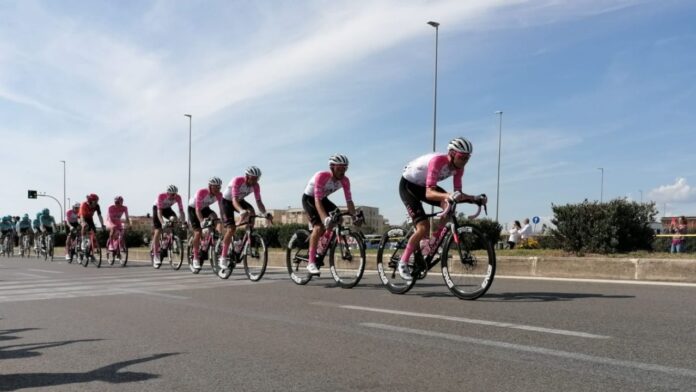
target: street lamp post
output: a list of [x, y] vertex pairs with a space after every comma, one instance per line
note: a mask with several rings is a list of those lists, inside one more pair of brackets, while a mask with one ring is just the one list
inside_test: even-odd
[[[432, 152], [435, 152], [436, 148], [436, 136], [437, 114], [437, 93], [438, 59], [438, 51], [439, 31], [439, 27], [440, 23], [433, 21], [428, 21], [427, 24], [435, 28], [435, 62], [434, 85], [434, 92], [433, 115], [433, 135]], [[433, 225], [431, 221], [430, 230], [430, 234], [432, 237]], [[434, 213], [434, 208], [435, 207], [431, 206], [431, 214]]]
[[603, 201], [603, 191], [604, 173], [604, 169], [605, 168], [601, 167], [597, 169], [601, 171], [601, 176], [600, 195], [600, 203], [604, 202]]
[[[64, 160], [59, 161], [63, 163], [63, 211], [67, 211], [66, 208], [66, 161]], [[66, 217], [62, 216], [59, 222], [62, 222], [65, 218]]]
[[437, 113], [437, 92], [438, 70], [438, 49], [439, 31], [439, 27], [440, 23], [433, 21], [428, 21], [427, 24], [435, 28], [435, 63], [434, 86], [434, 95], [433, 118], [433, 136], [432, 151], [435, 152], [436, 148], [436, 135]]
[[499, 142], [498, 157], [497, 180], [496, 203], [496, 212], [495, 219], [498, 223], [499, 201], [500, 176], [501, 156], [501, 152], [502, 130], [502, 119], [503, 111], [496, 111], [495, 114], [499, 115]]
[[188, 195], [187, 200], [190, 200], [191, 196], [191, 145], [192, 123], [192, 115], [190, 114], [185, 114], [184, 116], [189, 118], [189, 138], [188, 171]]
[[642, 205], [643, 201], [643, 191], [641, 190], [639, 190], [640, 196], [640, 202]]

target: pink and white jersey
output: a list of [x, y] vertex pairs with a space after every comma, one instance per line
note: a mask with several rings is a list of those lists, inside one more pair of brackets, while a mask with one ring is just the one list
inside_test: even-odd
[[233, 198], [239, 200], [243, 199], [251, 193], [253, 192], [257, 201], [261, 200], [260, 187], [258, 183], [250, 186], [246, 182], [246, 177], [244, 176], [233, 178], [225, 189], [223, 194], [223, 198], [232, 202]]
[[66, 221], [73, 224], [78, 222], [79, 218], [79, 214], [73, 210], [72, 209], [68, 211], [66, 215]]
[[406, 165], [403, 172], [403, 177], [410, 182], [421, 186], [428, 187], [436, 186], [438, 182], [447, 178], [453, 176], [454, 191], [461, 191], [462, 187], [462, 177], [464, 172], [463, 168], [459, 169], [450, 167], [448, 155], [443, 153], [430, 153], [417, 158]]
[[181, 196], [177, 194], [173, 197], [170, 197], [168, 193], [165, 192], [160, 194], [155, 201], [153, 205], [161, 209], [165, 209], [169, 208], [173, 205], [178, 203], [179, 210], [183, 212], [183, 207], [182, 200]]
[[304, 192], [305, 195], [311, 196], [320, 199], [322, 199], [333, 193], [339, 189], [343, 188], [346, 200], [346, 202], [352, 202], [352, 197], [350, 187], [350, 182], [347, 176], [345, 176], [340, 180], [335, 180], [331, 172], [329, 171], [322, 171], [316, 173], [310, 180]]
[[196, 195], [189, 200], [189, 206], [198, 209], [202, 209], [211, 205], [216, 202], [221, 202], [222, 198], [222, 194], [212, 195], [208, 188], [201, 188], [196, 194]]
[[120, 226], [122, 223], [121, 218], [124, 214], [128, 215], [128, 208], [123, 205], [120, 206], [115, 204], [108, 207], [107, 218], [107, 222], [113, 225]]

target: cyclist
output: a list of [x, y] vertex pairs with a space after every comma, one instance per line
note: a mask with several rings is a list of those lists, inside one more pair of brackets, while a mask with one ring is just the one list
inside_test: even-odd
[[216, 220], [217, 215], [211, 210], [209, 206], [217, 202], [221, 217], [224, 219], [224, 211], [221, 206], [222, 194], [220, 191], [222, 183], [221, 179], [217, 177], [213, 177], [209, 179], [208, 187], [200, 189], [189, 201], [188, 211], [189, 221], [194, 234], [192, 246], [193, 252], [193, 258], [191, 267], [192, 271], [201, 269], [199, 254], [199, 250], [201, 234], [201, 222], [206, 218], [211, 217]]
[[32, 222], [28, 214], [24, 214], [22, 218], [16, 225], [16, 231], [18, 235], [19, 238], [24, 235], [30, 233], [32, 226]]
[[152, 212], [154, 231], [153, 238], [154, 260], [155, 265], [157, 266], [161, 265], [160, 254], [160, 239], [162, 224], [165, 218], [170, 219], [176, 219], [177, 216], [171, 207], [176, 203], [179, 208], [179, 218], [183, 220], [185, 216], [181, 197], [178, 193], [178, 188], [174, 185], [170, 185], [164, 193], [159, 194], [153, 205], [153, 212]]
[[266, 212], [266, 208], [261, 199], [259, 181], [261, 174], [261, 170], [255, 166], [250, 166], [245, 171], [245, 175], [237, 177], [231, 180], [223, 194], [222, 205], [226, 219], [225, 224], [226, 230], [223, 241], [222, 257], [220, 261], [220, 267], [228, 270], [230, 261], [227, 257], [231, 240], [234, 236], [236, 229], [234, 214], [237, 211], [240, 215], [240, 223], [249, 222], [249, 228], [253, 227], [255, 215], [255, 211], [252, 205], [243, 199], [253, 192], [255, 197], [257, 206], [262, 214], [272, 221], [272, 215]]
[[[50, 214], [48, 207], [42, 210], [41, 214], [38, 218], [41, 232], [42, 232], [42, 238], [45, 238], [45, 235], [52, 234], [56, 231], [55, 220]], [[40, 245], [44, 247], [45, 243], [42, 241]]]
[[[420, 241], [428, 236], [430, 229], [430, 223], [427, 218], [421, 202], [441, 207], [446, 211], [457, 202], [468, 202], [485, 204], [487, 200], [484, 195], [474, 196], [462, 193], [462, 179], [464, 172], [464, 168], [470, 158], [473, 151], [473, 144], [462, 136], [450, 141], [448, 145], [448, 153], [433, 153], [424, 155], [408, 163], [404, 169], [399, 186], [400, 197], [406, 207], [407, 211], [415, 226], [415, 232], [410, 238], [398, 265], [398, 272], [402, 279], [407, 280], [412, 279], [407, 263], [414, 251], [420, 247]], [[449, 193], [436, 184], [444, 179], [453, 176], [454, 193]]]
[[130, 221], [127, 207], [123, 203], [123, 196], [116, 196], [114, 199], [114, 204], [108, 207], [107, 214], [107, 227], [109, 231], [108, 248], [109, 251], [113, 251], [115, 247], [119, 247], [119, 244], [113, 244], [115, 232], [117, 231], [113, 229], [121, 229], [125, 230], [121, 217], [125, 214], [126, 223], [130, 225]]
[[339, 208], [329, 200], [328, 196], [342, 187], [349, 212], [354, 218], [356, 224], [360, 223], [355, 216], [355, 208], [352, 198], [349, 179], [345, 174], [348, 168], [349, 160], [345, 155], [335, 154], [330, 157], [328, 162], [330, 170], [318, 172], [310, 178], [302, 197], [302, 205], [313, 227], [310, 238], [309, 253], [309, 260], [306, 268], [311, 275], [319, 275], [319, 270], [316, 264], [316, 253], [319, 240], [326, 230], [330, 228], [331, 219], [329, 213]]
[[[74, 203], [71, 210], [67, 211], [65, 219], [66, 227], [69, 225], [72, 229], [67, 234], [66, 244], [70, 244], [73, 239], [73, 235], [76, 235], [77, 231], [79, 227], [79, 215], [80, 203]], [[70, 261], [70, 254], [66, 251], [65, 259]]]
[[39, 245], [41, 236], [41, 232], [39, 218], [41, 214], [42, 213], [37, 213], [36, 216], [36, 220], [35, 218], [32, 222], [32, 228], [34, 233], [33, 240], [33, 245], [35, 249], [35, 251], [38, 255], [39, 249]]
[[10, 241], [13, 241], [12, 235], [14, 231], [14, 227], [11, 215], [6, 215], [8, 216], [4, 216], [0, 222], [0, 245], [4, 245], [5, 237], [9, 235]]
[[79, 215], [81, 219], [81, 225], [82, 245], [83, 249], [86, 249], [89, 239], [86, 235], [89, 230], [96, 232], [96, 227], [93, 218], [95, 212], [96, 212], [100, 222], [102, 230], [104, 230], [104, 222], [102, 216], [100, 207], [98, 203], [99, 197], [93, 193], [86, 196], [86, 200], [80, 205]]

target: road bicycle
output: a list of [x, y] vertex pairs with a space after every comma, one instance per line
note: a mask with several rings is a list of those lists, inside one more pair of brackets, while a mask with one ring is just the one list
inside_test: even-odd
[[[218, 218], [212, 218], [205, 218], [201, 224], [201, 233], [198, 256], [201, 267], [207, 259], [209, 260], [212, 268], [216, 268], [218, 262], [215, 250], [215, 243], [220, 236], [217, 227]], [[200, 268], [195, 268], [193, 265], [193, 250], [192, 246], [193, 242], [194, 233], [192, 230], [187, 241], [187, 258], [191, 272], [197, 275], [200, 271]]]
[[80, 245], [78, 248], [78, 257], [83, 267], [87, 267], [91, 261], [97, 268], [100, 268], [102, 260], [102, 251], [99, 242], [97, 241], [96, 234], [91, 228], [88, 233], [88, 240], [84, 241], [80, 237]]
[[12, 231], [8, 231], [2, 238], [2, 241], [0, 241], [0, 247], [1, 245], [0, 254], [1, 254], [7, 257], [12, 257], [14, 253], [14, 240]]
[[55, 242], [53, 233], [43, 232], [40, 237], [40, 245], [39, 250], [40, 252], [39, 257], [43, 256], [45, 262], [49, 260], [53, 262], [54, 254], [54, 246]]
[[[317, 248], [316, 263], [317, 267], [323, 266], [323, 259], [328, 255], [331, 275], [339, 287], [346, 288], [351, 288], [357, 285], [363, 276], [366, 261], [364, 237], [360, 232], [343, 226], [342, 217], [351, 214], [335, 210], [329, 214], [332, 223], [321, 237]], [[309, 239], [312, 232], [302, 229], [296, 231], [292, 236], [287, 246], [286, 257], [286, 264], [288, 272], [293, 282], [299, 285], [306, 285], [314, 277], [306, 269], [309, 259]], [[362, 214], [360, 210], [355, 216], [362, 221]]]
[[23, 233], [20, 238], [19, 244], [20, 248], [20, 253], [21, 257], [26, 257], [30, 258], [32, 249], [31, 242], [31, 238], [28, 233]]
[[[176, 220], [172, 219], [166, 219], [161, 230], [159, 252], [159, 257], [161, 262], [167, 261], [172, 269], [179, 270], [183, 262], [184, 254], [182, 241], [178, 235], [174, 234], [174, 230], [176, 226]], [[161, 264], [157, 265], [154, 260], [154, 241], [150, 247], [150, 255], [153, 268], [158, 269], [160, 268]], [[181, 226], [186, 231], [187, 226], [184, 222]]]
[[[259, 281], [265, 273], [268, 261], [268, 250], [265, 241], [261, 235], [254, 231], [254, 225], [250, 224], [251, 220], [237, 225], [237, 228], [247, 225], [247, 227], [241, 240], [236, 240], [231, 243], [228, 251], [229, 267], [225, 269], [221, 268], [218, 263], [213, 265], [213, 269], [216, 275], [222, 279], [228, 279], [232, 272], [236, 264], [243, 263], [245, 274], [252, 281]], [[215, 249], [218, 260], [221, 259], [223, 244], [222, 236], [217, 241]], [[255, 218], [264, 218], [266, 217], [255, 216]]]
[[113, 265], [117, 260], [121, 267], [125, 267], [128, 261], [128, 248], [125, 239], [125, 230], [123, 226], [117, 226], [112, 228], [112, 239], [108, 240], [107, 243], [106, 259], [109, 265]]
[[[413, 226], [407, 231], [401, 228], [395, 228], [388, 231], [382, 236], [377, 255], [377, 272], [382, 283], [391, 293], [402, 294], [407, 292], [415, 285], [416, 281], [425, 278], [429, 270], [439, 263], [444, 281], [450, 291], [459, 298], [473, 300], [485, 294], [492, 284], [496, 267], [496, 256], [491, 242], [481, 230], [470, 222], [460, 223], [456, 216], [456, 204], [453, 204], [449, 211], [425, 215], [429, 218], [434, 217], [442, 218], [440, 227], [429, 240], [420, 241], [427, 249], [414, 251], [408, 262], [412, 280], [403, 280], [397, 272], [398, 263], [409, 239], [416, 230]], [[478, 205], [478, 211], [467, 218], [472, 221], [480, 214], [482, 205]], [[482, 206], [487, 213], [486, 206]]]
[[81, 239], [80, 238], [80, 227], [71, 227], [70, 231], [66, 238], [65, 252], [68, 255], [67, 262], [71, 264], [78, 255], [78, 251], [80, 246]]

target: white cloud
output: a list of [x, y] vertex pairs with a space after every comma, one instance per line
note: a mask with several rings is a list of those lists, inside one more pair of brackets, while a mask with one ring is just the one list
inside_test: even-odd
[[685, 178], [677, 178], [674, 184], [661, 186], [652, 190], [648, 193], [649, 197], [659, 203], [684, 203], [696, 201], [696, 189], [689, 186]]

